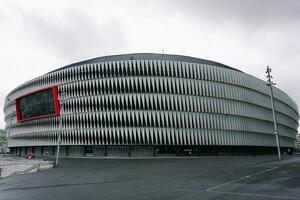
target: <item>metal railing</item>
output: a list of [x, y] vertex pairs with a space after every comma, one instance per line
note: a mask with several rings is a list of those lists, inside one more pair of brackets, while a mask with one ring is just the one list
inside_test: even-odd
[[16, 171], [9, 175], [7, 176], [12, 176], [16, 175], [25, 174], [37, 168], [37, 172], [39, 172], [40, 164], [34, 164], [34, 165], [22, 171]]

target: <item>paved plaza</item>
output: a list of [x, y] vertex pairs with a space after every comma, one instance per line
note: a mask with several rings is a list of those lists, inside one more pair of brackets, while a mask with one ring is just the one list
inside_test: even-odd
[[285, 156], [282, 161], [278, 161], [276, 155], [272, 156], [240, 157], [211, 157], [189, 158], [118, 159], [63, 159], [60, 166], [51, 170], [12, 177], [0, 180], [0, 199], [27, 200], [45, 200], [70, 199], [74, 200], [85, 199], [205, 199], [300, 199], [300, 156]]

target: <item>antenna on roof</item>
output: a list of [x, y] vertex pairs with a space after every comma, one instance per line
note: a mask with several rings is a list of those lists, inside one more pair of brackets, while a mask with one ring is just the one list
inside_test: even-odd
[[162, 54], [164, 54], [164, 49], [162, 49]]

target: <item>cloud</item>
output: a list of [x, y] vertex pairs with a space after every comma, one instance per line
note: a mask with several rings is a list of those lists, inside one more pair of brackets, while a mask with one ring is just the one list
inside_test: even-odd
[[20, 7], [16, 7], [20, 16], [25, 26], [27, 36], [32, 38], [35, 42], [33, 42], [42, 49], [50, 50], [51, 53], [68, 60], [79, 60], [101, 55], [111, 51], [111, 49], [126, 48], [126, 40], [124, 35], [125, 31], [121, 23], [116, 19], [107, 19], [103, 22], [95, 19], [90, 14], [79, 8], [73, 7], [71, 9], [67, 9], [64, 14], [49, 16], [45, 16], [35, 12], [29, 11]]
[[[211, 22], [214, 21], [217, 23], [228, 23], [233, 22], [243, 27], [254, 27], [279, 26], [283, 26], [295, 23], [299, 23], [299, 19], [300, 15], [299, 11], [300, 7], [300, 2], [296, 0], [289, 0], [285, 1], [279, 0], [263, 0], [265, 1], [257, 0], [246, 1], [234, 0], [212, 0], [208, 1], [204, 0], [189, 0], [183, 1], [177, 0], [173, 0], [168, 2], [176, 7], [185, 15], [189, 15], [193, 17], [200, 16], [204, 16], [206, 21], [207, 20]], [[197, 18], [197, 20], [201, 20], [201, 18]]]

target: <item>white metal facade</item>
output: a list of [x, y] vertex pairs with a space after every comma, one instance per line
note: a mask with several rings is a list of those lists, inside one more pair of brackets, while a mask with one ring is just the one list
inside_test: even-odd
[[[138, 59], [138, 54], [135, 54], [135, 58], [121, 60], [97, 61], [66, 67], [36, 78], [25, 83], [13, 90], [6, 98], [4, 108], [6, 128], [10, 130], [9, 147], [40, 146], [52, 146], [57, 145], [59, 117], [52, 117], [17, 123], [15, 113], [15, 99], [30, 92], [54, 85], [58, 85], [59, 89], [64, 88], [66, 95], [62, 129], [62, 145], [186, 145], [263, 146], [267, 147], [276, 146], [276, 141], [273, 132], [273, 128], [269, 89], [263, 81], [245, 73], [229, 68], [217, 66], [214, 62], [208, 63], [181, 60], [181, 56], [177, 56], [173, 59], [158, 59], [165, 55], [159, 55], [154, 59]], [[279, 89], [274, 88], [275, 104], [281, 146], [295, 148], [299, 115], [297, 106], [291, 98]]]

